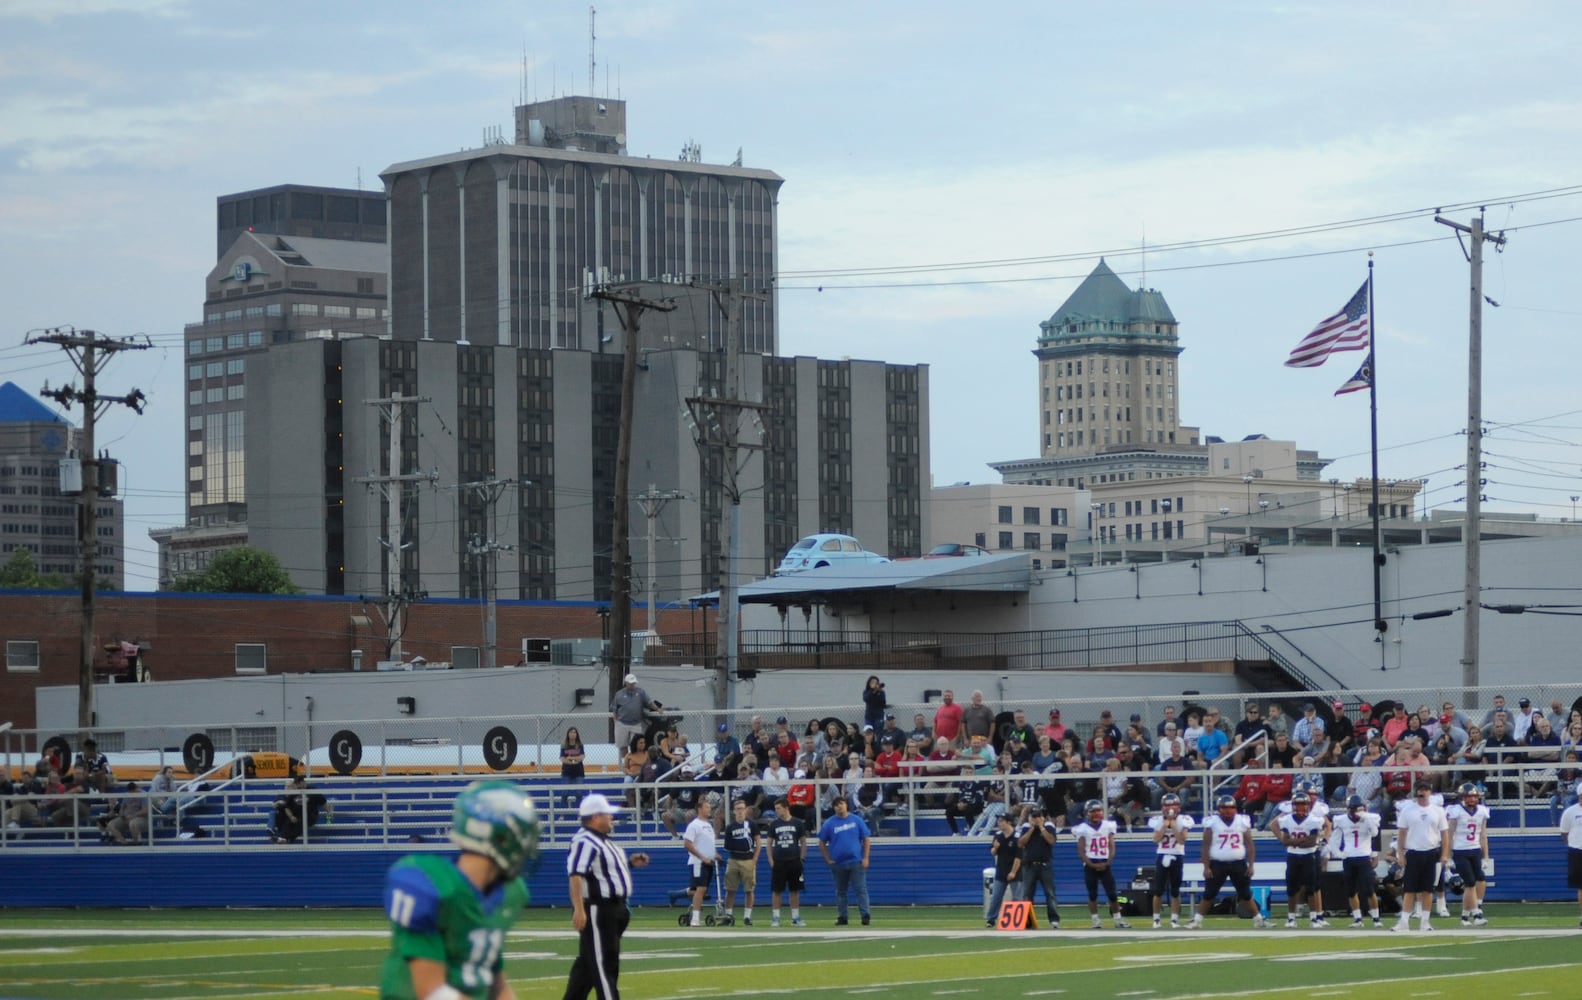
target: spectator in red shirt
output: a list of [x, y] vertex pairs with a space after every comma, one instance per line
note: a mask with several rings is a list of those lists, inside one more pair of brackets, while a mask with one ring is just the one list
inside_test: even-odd
[[1263, 812], [1259, 820], [1255, 825], [1255, 829], [1264, 829], [1278, 812], [1279, 806], [1291, 797], [1295, 775], [1283, 767], [1278, 761], [1271, 759], [1268, 766], [1276, 771], [1265, 776], [1263, 782], [1264, 799], [1265, 803]]
[[1044, 733], [1049, 736], [1052, 744], [1058, 746], [1067, 734], [1068, 729], [1061, 721], [1061, 711], [1053, 708], [1049, 713], [1049, 720], [1044, 729]]
[[789, 770], [797, 764], [800, 748], [788, 729], [781, 729], [777, 735], [777, 743], [773, 749], [780, 762]]
[[960, 741], [963, 722], [963, 707], [956, 703], [951, 688], [942, 691], [942, 703], [935, 713], [933, 731], [934, 739], [943, 738], [955, 744]]

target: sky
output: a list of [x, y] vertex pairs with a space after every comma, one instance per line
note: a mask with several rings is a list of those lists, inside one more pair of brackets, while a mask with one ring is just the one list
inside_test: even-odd
[[[663, 159], [696, 140], [705, 162], [769, 168], [786, 179], [778, 202], [781, 353], [929, 365], [934, 482], [997, 482], [987, 463], [1037, 456], [1040, 430], [1035, 356], [1039, 328], [1103, 255], [1128, 284], [1160, 290], [1181, 325], [1181, 421], [1228, 440], [1260, 432], [1334, 459], [1325, 478], [1368, 475], [1367, 394], [1332, 396], [1363, 357], [1344, 353], [1317, 370], [1284, 368], [1284, 357], [1312, 326], [1347, 302], [1374, 260], [1381, 477], [1427, 479], [1421, 510], [1464, 505], [1470, 267], [1453, 231], [1432, 221], [1436, 207], [1466, 225], [1479, 210], [1507, 243], [1486, 250], [1483, 322], [1486, 509], [1571, 518], [1582, 487], [1582, 404], [1575, 389], [1582, 307], [1573, 291], [1582, 229], [1582, 100], [1573, 54], [1582, 8], [1570, 2], [1003, 3], [982, 8], [937, 2], [734, 4], [710, 0], [598, 3], [593, 92], [627, 100], [629, 152]], [[141, 417], [117, 406], [100, 421], [99, 443], [123, 461], [128, 589], [153, 589], [158, 566], [147, 530], [183, 522], [182, 325], [200, 320], [218, 195], [283, 183], [379, 188], [378, 172], [394, 163], [479, 146], [490, 127], [509, 134], [517, 100], [589, 92], [589, 6], [567, 3], [278, 2], [258, 9], [184, 0], [6, 0], [0, 4], [0, 376], [34, 393], [74, 377], [58, 348], [22, 344], [30, 330], [67, 324], [113, 336], [148, 336], [151, 349], [120, 354], [99, 379], [102, 392], [142, 388], [150, 402]]]

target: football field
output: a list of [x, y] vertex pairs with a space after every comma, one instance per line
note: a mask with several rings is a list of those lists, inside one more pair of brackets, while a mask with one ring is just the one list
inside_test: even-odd
[[[805, 910], [806, 928], [770, 928], [768, 910], [754, 910], [755, 927], [737, 926], [691, 929], [676, 926], [677, 910], [638, 909], [624, 943], [622, 995], [635, 1000], [692, 1000], [711, 997], [928, 998], [1078, 997], [1177, 1000], [1235, 997], [1345, 997], [1351, 1000], [1481, 996], [1576, 1000], [1582, 996], [1582, 935], [1573, 905], [1491, 905], [1489, 927], [1463, 931], [1454, 919], [1438, 921], [1434, 932], [1253, 930], [1248, 921], [1217, 916], [1201, 931], [1086, 930], [1086, 913], [1074, 905], [1063, 908], [1066, 930], [987, 931], [972, 907], [876, 909], [872, 927], [835, 928], [831, 908]], [[388, 937], [376, 911], [34, 911], [0, 910], [0, 997], [138, 1000], [299, 997], [373, 998]], [[567, 910], [532, 910], [508, 940], [506, 970], [520, 998], [559, 998], [576, 945]]]

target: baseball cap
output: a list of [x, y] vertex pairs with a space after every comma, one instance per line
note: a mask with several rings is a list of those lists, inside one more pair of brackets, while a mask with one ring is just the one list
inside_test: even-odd
[[620, 807], [613, 804], [601, 793], [590, 793], [582, 799], [578, 812], [579, 818], [586, 818], [601, 815], [618, 815], [621, 811]]
[[1372, 710], [1371, 704], [1367, 702], [1362, 702], [1359, 707], [1359, 711], [1364, 714], [1370, 713]]
[[1432, 790], [1433, 786], [1430, 780], [1420, 778], [1414, 783], [1414, 791]]
[[683, 774], [696, 774], [696, 769], [692, 764], [688, 763], [683, 765], [679, 771]]
[[728, 724], [722, 723], [716, 728], [719, 733], [726, 733], [730, 730]]
[[1439, 722], [1443, 725], [1447, 725], [1451, 723], [1452, 717], [1449, 713], [1441, 714]]
[[1049, 713], [1049, 718], [1060, 718], [1061, 714], [1060, 710], [1056, 709], [1052, 709]]
[[624, 676], [624, 684], [635, 684], [638, 682], [635, 674], [630, 674], [630, 673]]
[[776, 718], [776, 724], [787, 724], [788, 720], [786, 716], [782, 715]]
[[1521, 697], [1518, 702], [1519, 706], [1525, 708], [1530, 707], [1531, 703], [1529, 698], [1525, 697]]
[[874, 727], [870, 724], [864, 724], [862, 728], [863, 732], [872, 732]]
[[1337, 699], [1332, 703], [1332, 707], [1337, 711], [1342, 711], [1344, 708], [1344, 704], [1342, 701]]
[[1134, 722], [1139, 722], [1143, 719], [1139, 713], [1131, 713], [1129, 721]]
[[892, 721], [896, 720], [896, 716], [892, 713], [887, 713], [884, 717], [884, 721]]
[[1313, 702], [1309, 702], [1304, 705], [1304, 711], [1316, 711], [1316, 706]]
[[1112, 717], [1112, 711], [1106, 709], [1101, 712], [1101, 718], [1108, 718]]

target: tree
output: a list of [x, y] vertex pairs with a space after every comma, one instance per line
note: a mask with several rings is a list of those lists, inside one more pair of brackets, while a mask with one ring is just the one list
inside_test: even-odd
[[72, 586], [71, 581], [60, 574], [40, 574], [31, 550], [24, 545], [16, 549], [10, 558], [0, 569], [0, 589], [24, 589], [65, 590]]
[[257, 548], [242, 546], [224, 551], [214, 556], [203, 572], [182, 577], [176, 580], [171, 589], [178, 591], [217, 593], [294, 594], [303, 592], [293, 584], [275, 556]]

